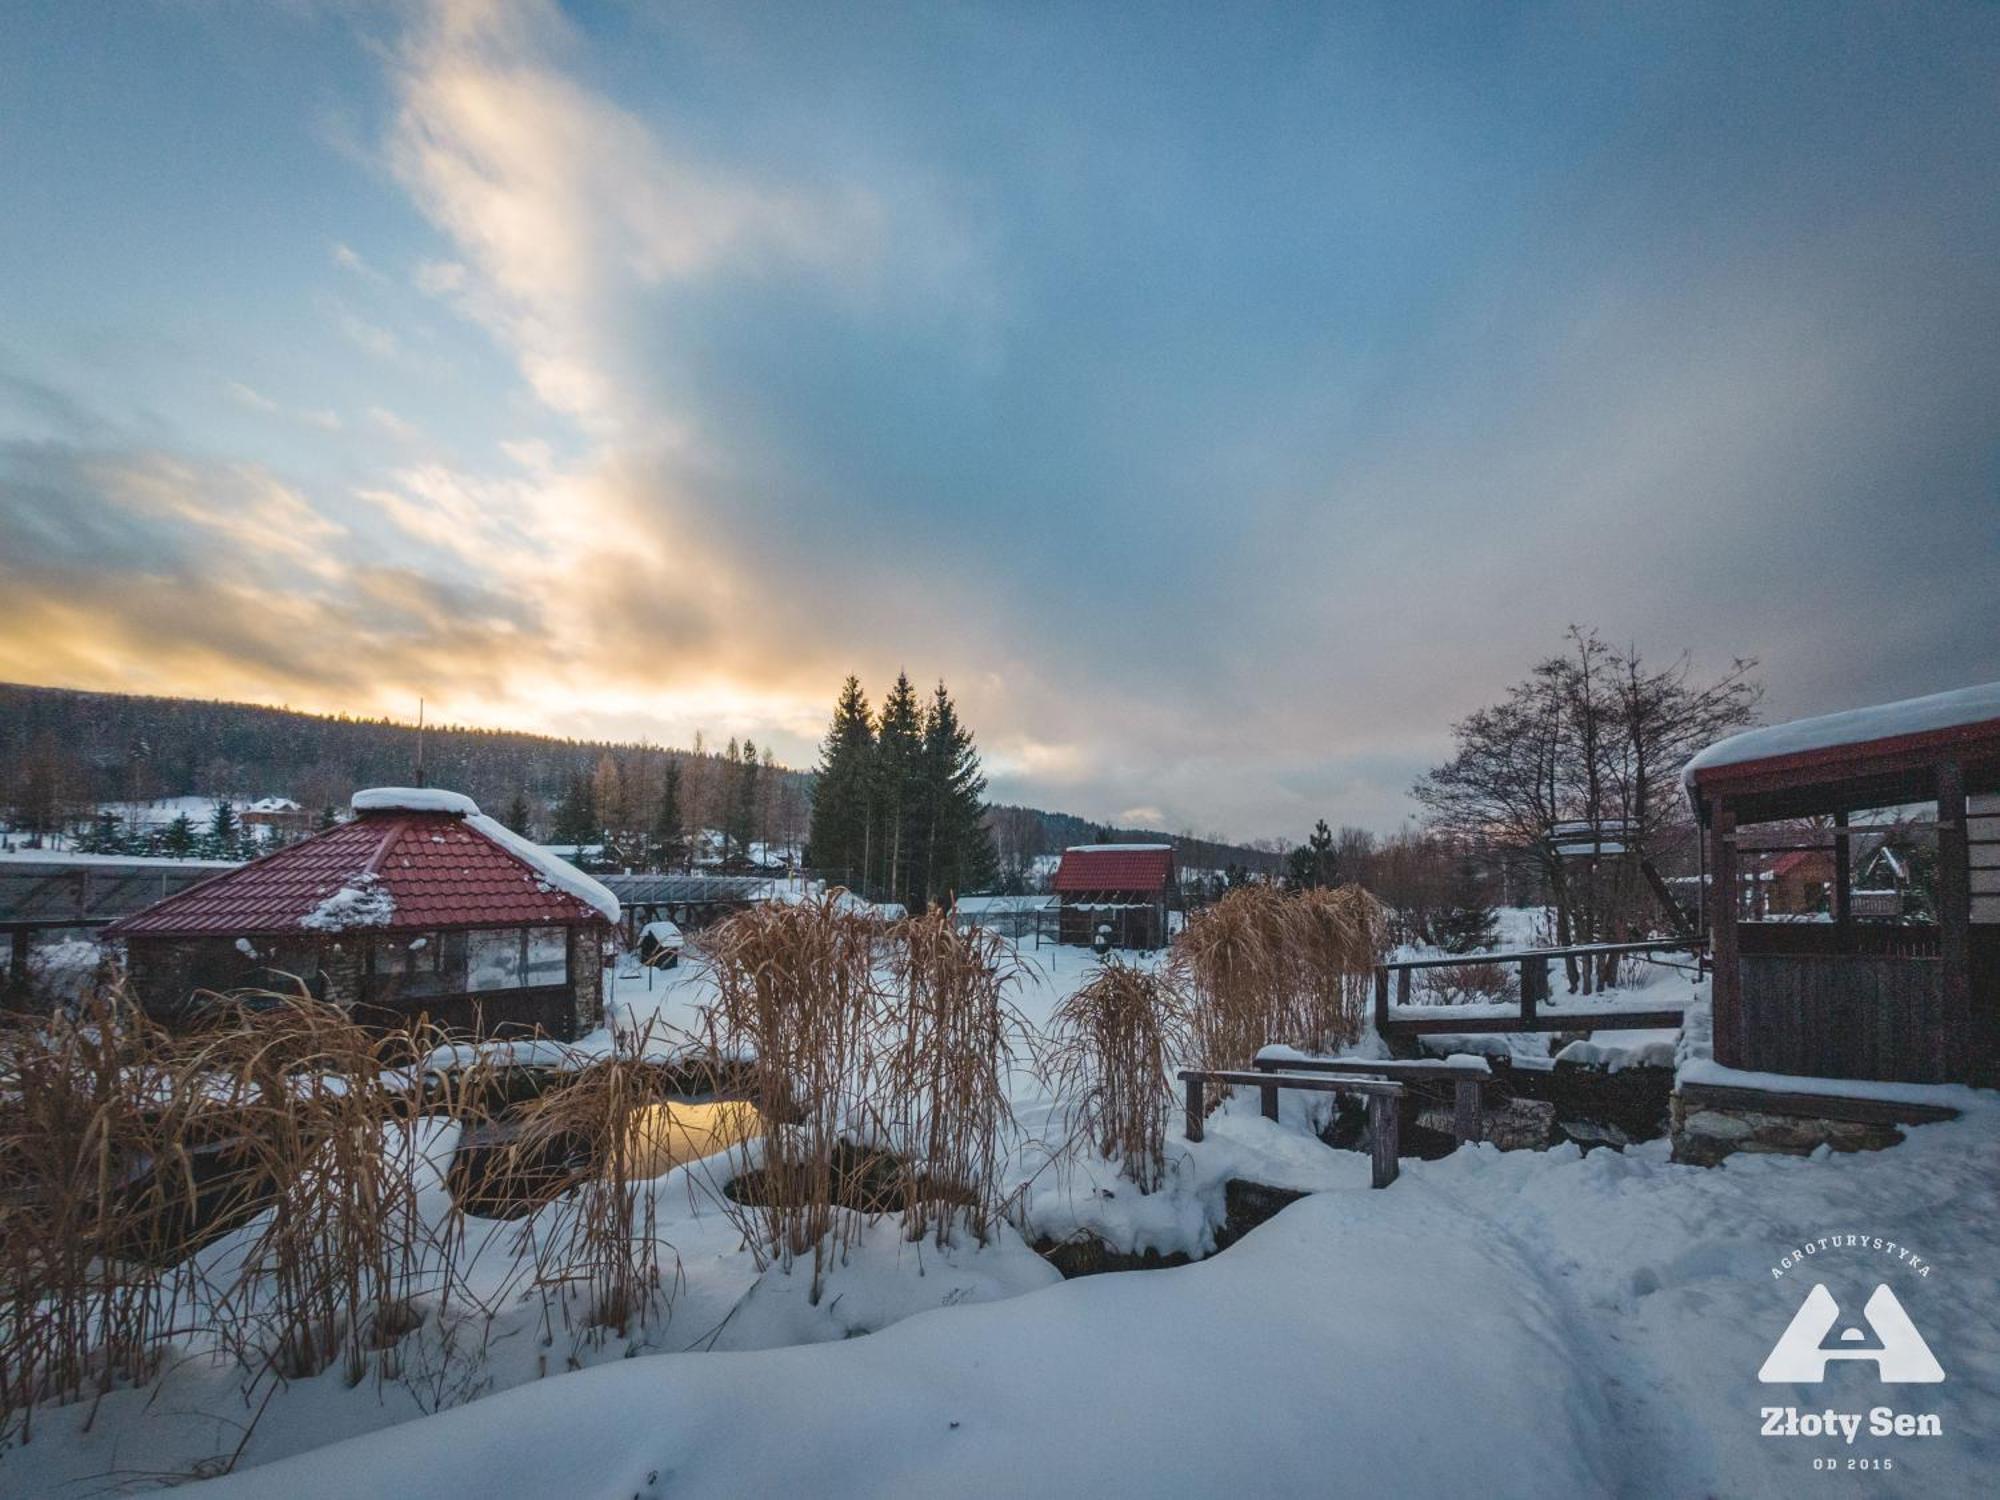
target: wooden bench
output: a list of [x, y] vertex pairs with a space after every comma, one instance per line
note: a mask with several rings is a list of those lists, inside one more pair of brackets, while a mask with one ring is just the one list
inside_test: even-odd
[[1398, 1106], [1405, 1090], [1400, 1083], [1348, 1073], [1281, 1072], [1181, 1069], [1178, 1075], [1185, 1085], [1185, 1136], [1196, 1143], [1204, 1139], [1205, 1087], [1211, 1083], [1221, 1087], [1256, 1086], [1265, 1099], [1265, 1117], [1276, 1119], [1276, 1090], [1285, 1089], [1332, 1093], [1358, 1093], [1366, 1096], [1371, 1153], [1371, 1187], [1384, 1188], [1398, 1176], [1400, 1135]]
[[[1451, 1082], [1453, 1086], [1453, 1134], [1461, 1144], [1483, 1140], [1484, 1089], [1493, 1072], [1484, 1059], [1467, 1057], [1459, 1061], [1325, 1059], [1259, 1055], [1253, 1065], [1263, 1073], [1282, 1072], [1358, 1074], [1421, 1082]], [[1263, 1114], [1268, 1118], [1277, 1119], [1277, 1088], [1261, 1084]]]

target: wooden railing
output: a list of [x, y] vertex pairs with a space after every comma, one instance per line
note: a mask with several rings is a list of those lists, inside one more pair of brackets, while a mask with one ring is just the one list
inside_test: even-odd
[[1355, 1093], [1365, 1096], [1371, 1160], [1371, 1187], [1387, 1188], [1399, 1175], [1400, 1115], [1397, 1107], [1404, 1094], [1402, 1083], [1345, 1072], [1340, 1074], [1207, 1069], [1181, 1069], [1178, 1075], [1185, 1088], [1184, 1135], [1191, 1142], [1203, 1141], [1207, 1087], [1256, 1086], [1267, 1098], [1266, 1115], [1275, 1119], [1277, 1090], [1284, 1089], [1331, 1093]]
[[[1493, 1032], [1587, 1029], [1593, 1024], [1637, 1029], [1680, 1025], [1683, 1006], [1644, 1009], [1605, 1007], [1589, 1011], [1569, 1008], [1544, 1016], [1539, 1007], [1550, 998], [1549, 963], [1558, 959], [1699, 951], [1700, 939], [1674, 938], [1623, 943], [1597, 944], [1389, 961], [1376, 967], [1375, 1016], [1378, 1031], [1386, 1035], [1468, 1031]], [[1462, 1006], [1424, 1006], [1412, 1004], [1412, 975], [1414, 971], [1477, 966], [1518, 968], [1518, 1013], [1511, 1017], [1467, 1017]], [[1430, 1011], [1424, 1016], [1396, 1015], [1391, 1008], [1392, 973], [1395, 1009]]]

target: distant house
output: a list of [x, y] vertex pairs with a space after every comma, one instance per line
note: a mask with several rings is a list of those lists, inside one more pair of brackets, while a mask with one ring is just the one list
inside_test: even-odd
[[1126, 949], [1154, 949], [1164, 946], [1168, 935], [1168, 914], [1177, 885], [1173, 846], [1162, 844], [1086, 844], [1065, 849], [1051, 885], [1060, 903], [1059, 942], [1068, 945], [1090, 946], [1101, 929], [1105, 930], [1111, 947]]
[[566, 1040], [600, 1023], [603, 940], [619, 919], [619, 902], [602, 885], [481, 814], [469, 797], [434, 789], [383, 788], [355, 794], [352, 819], [167, 897], [105, 930], [125, 943], [131, 984], [148, 1011], [169, 1022], [185, 1016], [197, 991], [252, 988], [305, 989], [386, 1029], [425, 1016], [450, 1030], [482, 1037], [543, 1031]]
[[316, 817], [291, 798], [266, 796], [247, 803], [239, 811], [239, 823], [247, 829], [258, 829], [288, 837], [310, 831]]
[[1761, 892], [1767, 914], [1773, 916], [1801, 916], [1830, 911], [1830, 891], [1835, 875], [1833, 854], [1830, 850], [1800, 849], [1783, 852], [1771, 861]]

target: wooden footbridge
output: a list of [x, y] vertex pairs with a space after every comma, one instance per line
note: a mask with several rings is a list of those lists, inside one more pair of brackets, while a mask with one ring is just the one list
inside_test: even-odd
[[[1685, 937], [1624, 943], [1584, 945], [1391, 961], [1375, 967], [1375, 1020], [1377, 1032], [1391, 1041], [1429, 1034], [1552, 1032], [1669, 1028], [1682, 1025], [1686, 1000], [1620, 1003], [1591, 996], [1552, 998], [1549, 967], [1552, 961], [1574, 959], [1590, 962], [1613, 956], [1682, 953], [1698, 958], [1704, 949], [1700, 938]], [[1415, 971], [1476, 966], [1518, 969], [1518, 1001], [1498, 1004], [1414, 1004], [1412, 977]]]

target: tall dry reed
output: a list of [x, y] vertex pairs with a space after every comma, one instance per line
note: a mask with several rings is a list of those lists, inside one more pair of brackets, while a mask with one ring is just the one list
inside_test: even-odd
[[1042, 1060], [1043, 1075], [1055, 1096], [1066, 1103], [1072, 1127], [1106, 1157], [1119, 1162], [1121, 1171], [1143, 1193], [1151, 1193], [1164, 1180], [1169, 1113], [1173, 1103], [1172, 1070], [1186, 1054], [1190, 1042], [1188, 1001], [1172, 974], [1111, 961], [1054, 1009]]
[[32, 1408], [39, 1401], [69, 1401], [149, 1378], [167, 1336], [166, 1320], [186, 1273], [158, 1254], [162, 1228], [185, 1218], [191, 1186], [179, 1140], [187, 1098], [174, 1086], [173, 1041], [115, 992], [92, 995], [75, 1015], [6, 1017], [0, 1024], [0, 1435], [32, 1436]]
[[1259, 1048], [1282, 1042], [1314, 1051], [1331, 1051], [1358, 1038], [1365, 1016], [1373, 970], [1389, 946], [1389, 912], [1360, 886], [1350, 886], [1289, 892], [1273, 886], [1243, 886], [1191, 918], [1173, 945], [1172, 963], [1193, 996], [1193, 1026], [1196, 1054], [1205, 1067], [1239, 1069], [1250, 1066]]
[[657, 1227], [656, 1178], [667, 1169], [674, 1147], [669, 1073], [646, 1055], [651, 1032], [620, 1036], [613, 1053], [585, 1062], [559, 1084], [526, 1103], [521, 1110], [522, 1129], [507, 1151], [515, 1160], [508, 1175], [532, 1181], [534, 1166], [543, 1168], [543, 1200], [520, 1230], [519, 1251], [534, 1261], [536, 1286], [555, 1296], [567, 1320], [570, 1289], [580, 1287], [584, 1294], [583, 1327], [594, 1344], [612, 1332], [624, 1337], [667, 1311], [672, 1293]]
[[818, 1300], [829, 1258], [842, 1253], [854, 1237], [854, 1217], [840, 1210], [842, 1179], [855, 1134], [862, 1132], [879, 1045], [877, 963], [882, 927], [870, 917], [845, 911], [832, 895], [798, 904], [767, 904], [739, 914], [711, 931], [705, 944], [719, 994], [707, 1020], [710, 1053], [735, 1065], [747, 1082], [762, 1125], [738, 1161], [758, 1174], [760, 1188], [743, 1221], [759, 1264], [779, 1263], [789, 1271], [797, 1259], [811, 1257], [813, 1302]]
[[889, 982], [876, 1021], [885, 1049], [872, 1108], [906, 1163], [904, 1225], [913, 1240], [931, 1232], [943, 1246], [961, 1209], [974, 1235], [983, 1243], [995, 1213], [1003, 1136], [1013, 1123], [1007, 1083], [1026, 1027], [1005, 996], [1021, 970], [1012, 945], [982, 928], [959, 931], [949, 912], [942, 909], [897, 923], [887, 934]]
[[272, 1372], [286, 1379], [315, 1374], [340, 1358], [349, 1381], [360, 1380], [372, 1358], [381, 1374], [389, 1371], [388, 1351], [415, 1320], [412, 1300], [432, 1251], [419, 1203], [421, 1119], [435, 1105], [420, 1085], [417, 1066], [439, 1039], [424, 1030], [380, 1036], [359, 1025], [343, 1009], [300, 995], [261, 994], [211, 1002], [215, 1022], [192, 1041], [180, 1064], [202, 1104], [193, 1117], [193, 1132], [227, 1151], [238, 1189], [263, 1200], [246, 1248], [219, 1297], [223, 1333], [248, 1365], [264, 1360]]

